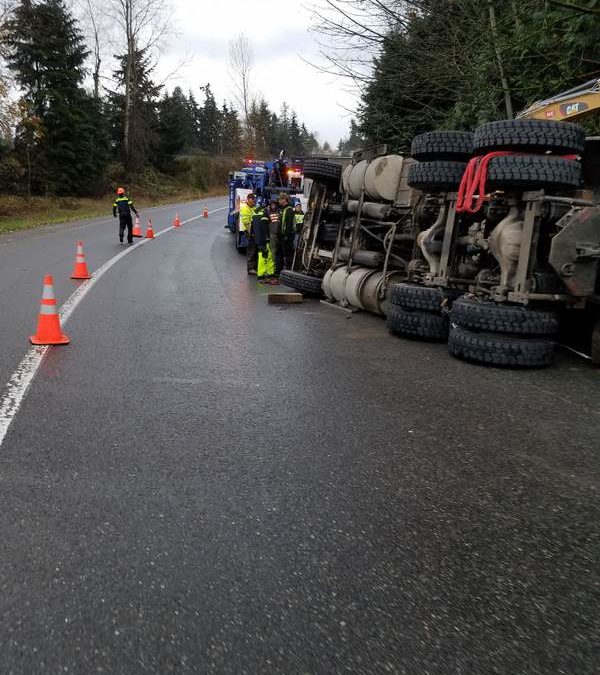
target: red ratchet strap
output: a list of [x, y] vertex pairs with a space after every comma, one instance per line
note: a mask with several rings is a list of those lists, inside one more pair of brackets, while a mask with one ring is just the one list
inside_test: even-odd
[[[528, 153], [505, 151], [495, 151], [482, 156], [475, 157], [470, 160], [461, 181], [458, 193], [456, 209], [456, 213], [462, 213], [475, 214], [481, 209], [486, 199], [486, 188], [489, 162], [496, 157], [522, 155], [532, 155]], [[565, 159], [573, 160], [578, 159], [576, 155], [561, 156]]]

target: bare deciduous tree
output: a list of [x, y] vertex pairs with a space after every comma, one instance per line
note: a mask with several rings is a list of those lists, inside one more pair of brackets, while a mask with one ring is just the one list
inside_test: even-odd
[[236, 94], [235, 96], [237, 105], [244, 112], [244, 124], [248, 123], [250, 107], [252, 99], [251, 88], [251, 78], [254, 59], [252, 48], [246, 35], [243, 32], [229, 43], [229, 64], [231, 77], [233, 82]]
[[78, 21], [79, 27], [83, 34], [90, 52], [94, 99], [98, 100], [101, 96], [100, 87], [100, 82], [102, 78], [102, 68], [112, 55], [112, 37], [107, 15], [107, 0], [66, 0], [67, 6]]
[[94, 98], [98, 101], [100, 94], [99, 88], [100, 76], [100, 71], [102, 63], [101, 44], [100, 36], [101, 24], [94, 15], [94, 12], [91, 0], [86, 0], [89, 11], [89, 16], [92, 30], [93, 50], [93, 71], [94, 93]]
[[11, 140], [13, 129], [19, 117], [18, 107], [17, 102], [12, 94], [14, 90], [14, 82], [12, 76], [5, 66], [4, 57], [5, 55], [4, 32], [7, 21], [16, 4], [16, 0], [1, 0], [0, 5], [0, 57], [3, 61], [0, 65], [0, 137], [6, 140]]
[[159, 47], [160, 44], [172, 30], [172, 25], [171, 21], [172, 9], [171, 5], [163, 0], [108, 0], [111, 14], [114, 18], [119, 29], [118, 40], [124, 42], [124, 53], [126, 58], [124, 122], [123, 143], [126, 165], [131, 155], [132, 143], [132, 104], [133, 92], [136, 86], [134, 65], [137, 52], [143, 52], [148, 53]]

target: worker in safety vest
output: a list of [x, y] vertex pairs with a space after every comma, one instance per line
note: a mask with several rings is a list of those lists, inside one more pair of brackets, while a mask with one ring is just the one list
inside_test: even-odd
[[256, 202], [256, 198], [253, 193], [249, 193], [246, 197], [246, 203], [241, 205], [239, 215], [239, 228], [241, 232], [245, 232], [248, 240], [247, 251], [247, 271], [249, 275], [257, 275], [257, 256], [256, 245], [254, 240], [252, 228]]
[[270, 221], [268, 213], [262, 205], [257, 205], [254, 210], [252, 229], [257, 252], [257, 281], [261, 283], [278, 284], [279, 282], [274, 278], [275, 272], [275, 265], [270, 245]]
[[303, 211], [301, 202], [297, 199], [294, 209], [295, 222], [296, 232], [294, 239], [294, 250], [297, 246], [298, 242], [301, 231], [303, 226], [305, 215]]
[[294, 208], [295, 223], [296, 229], [296, 233], [299, 233], [302, 228], [304, 221], [305, 216], [302, 207], [301, 202], [297, 201]]
[[133, 222], [131, 212], [139, 216], [138, 212], [133, 204], [132, 200], [126, 196], [124, 188], [120, 187], [117, 190], [117, 196], [113, 204], [113, 217], [119, 217], [119, 239], [122, 244], [123, 242], [125, 229], [127, 228], [127, 243], [133, 243]]
[[296, 230], [294, 210], [290, 204], [290, 196], [286, 193], [280, 193], [278, 200], [280, 209], [279, 220], [279, 246], [281, 247], [282, 269], [290, 269], [292, 264], [294, 252], [294, 239]]

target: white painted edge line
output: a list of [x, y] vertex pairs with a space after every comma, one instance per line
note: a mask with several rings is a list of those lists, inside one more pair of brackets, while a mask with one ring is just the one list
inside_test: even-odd
[[[1, 447], [11, 424], [19, 410], [30, 386], [49, 348], [48, 346], [33, 346], [28, 351], [9, 379], [5, 390], [0, 399], [0, 447]], [[115, 264], [135, 250], [151, 241], [151, 239], [143, 239], [110, 259], [94, 272], [92, 278], [82, 283], [71, 295], [62, 306], [59, 313], [63, 324], [67, 322], [77, 307], [93, 287]], [[173, 225], [155, 233], [155, 239], [170, 231], [176, 229]], [[182, 225], [201, 219], [203, 215], [199, 215], [181, 222]], [[209, 215], [227, 209], [226, 206], [210, 212]]]

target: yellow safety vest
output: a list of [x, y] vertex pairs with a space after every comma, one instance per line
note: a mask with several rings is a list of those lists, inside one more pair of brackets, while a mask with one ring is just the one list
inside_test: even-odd
[[252, 219], [254, 215], [254, 208], [249, 206], [249, 205], [245, 203], [240, 206], [240, 223], [239, 227], [240, 231], [244, 231], [251, 232]]

